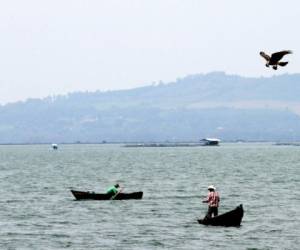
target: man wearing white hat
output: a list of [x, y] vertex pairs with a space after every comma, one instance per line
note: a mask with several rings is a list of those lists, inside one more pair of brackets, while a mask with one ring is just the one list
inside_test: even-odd
[[205, 203], [208, 203], [208, 211], [206, 216], [209, 218], [211, 218], [213, 214], [214, 217], [218, 215], [218, 208], [220, 200], [220, 197], [216, 189], [213, 185], [208, 186], [208, 188], [209, 192], [206, 199], [202, 201]]

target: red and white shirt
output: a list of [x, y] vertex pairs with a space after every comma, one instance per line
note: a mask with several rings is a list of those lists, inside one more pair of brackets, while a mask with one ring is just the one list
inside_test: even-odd
[[217, 207], [219, 206], [220, 198], [218, 192], [214, 191], [210, 192], [209, 192], [205, 201], [206, 202], [207, 202], [209, 207]]

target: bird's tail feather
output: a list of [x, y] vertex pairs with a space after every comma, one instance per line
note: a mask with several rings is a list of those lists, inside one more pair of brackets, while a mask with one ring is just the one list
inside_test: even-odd
[[287, 62], [279, 62], [278, 65], [281, 66], [285, 66], [289, 63]]

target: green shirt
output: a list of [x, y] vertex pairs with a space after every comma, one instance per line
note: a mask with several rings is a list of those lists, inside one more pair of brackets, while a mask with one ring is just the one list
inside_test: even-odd
[[114, 186], [112, 186], [108, 188], [106, 192], [108, 194], [112, 194], [113, 195], [117, 193], [118, 191], [118, 189]]

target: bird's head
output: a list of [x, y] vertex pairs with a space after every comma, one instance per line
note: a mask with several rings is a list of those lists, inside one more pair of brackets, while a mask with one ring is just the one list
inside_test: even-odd
[[266, 55], [262, 50], [259, 54], [262, 56]]

